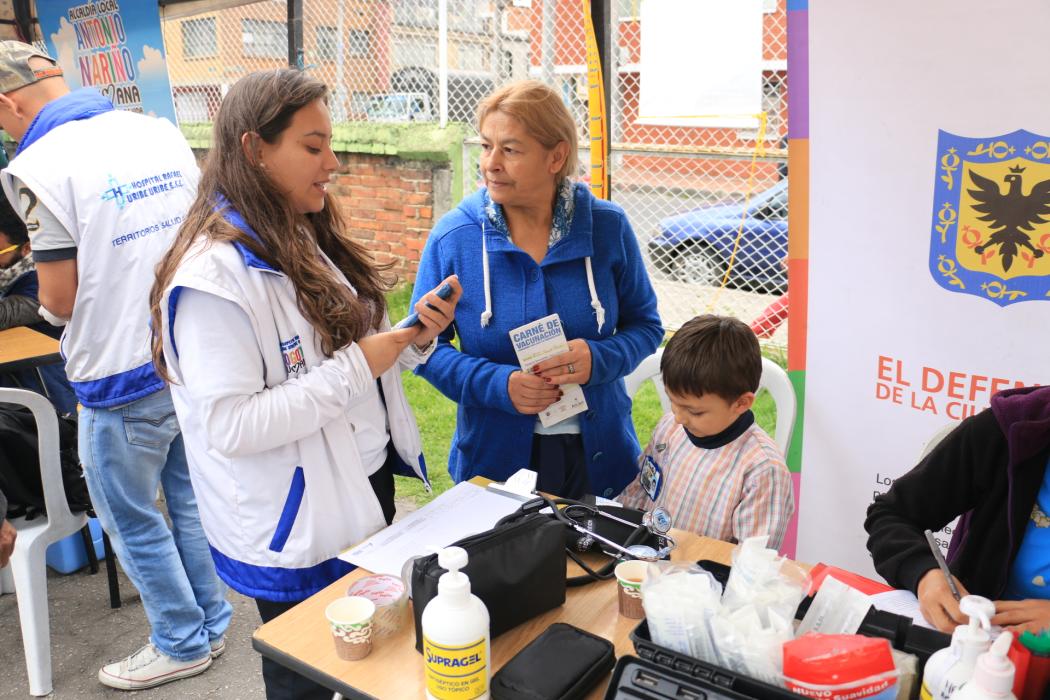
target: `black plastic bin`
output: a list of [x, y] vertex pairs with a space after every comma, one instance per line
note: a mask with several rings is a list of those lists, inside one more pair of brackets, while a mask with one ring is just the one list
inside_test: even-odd
[[648, 627], [647, 620], [643, 620], [629, 635], [639, 657], [684, 675], [705, 681], [747, 697], [762, 700], [799, 700], [800, 696], [782, 687], [775, 686], [729, 670], [715, 664], [697, 659], [656, 644], [652, 641]]
[[[674, 672], [652, 661], [625, 654], [618, 660], [604, 700], [748, 700], [749, 696], [744, 695], [724, 686], [720, 686], [711, 681]], [[798, 700], [798, 695], [791, 699]]]
[[[769, 684], [672, 650], [652, 642], [647, 620], [643, 620], [629, 635], [639, 657], [660, 667], [688, 677], [697, 679], [751, 698], [762, 700], [798, 700], [799, 696], [784, 688]], [[921, 679], [925, 663], [932, 653], [949, 645], [951, 639], [949, 635], [914, 624], [910, 618], [872, 608], [864, 618], [858, 632], [863, 635], [888, 639], [894, 648], [915, 655], [918, 660], [917, 674]], [[730, 566], [703, 559], [696, 564], [710, 572], [724, 587], [728, 578]], [[807, 597], [799, 605], [795, 618], [802, 619], [812, 602], [812, 597]], [[611, 697], [631, 698], [630, 693], [625, 695]]]

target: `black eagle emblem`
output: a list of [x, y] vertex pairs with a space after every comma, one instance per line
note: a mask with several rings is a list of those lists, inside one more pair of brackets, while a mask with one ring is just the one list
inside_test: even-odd
[[971, 170], [969, 174], [976, 188], [967, 191], [976, 202], [971, 208], [982, 215], [977, 218], [990, 223], [990, 228], [994, 231], [987, 241], [975, 247], [975, 252], [979, 255], [991, 247], [999, 245], [998, 254], [1001, 258], [1004, 270], [1009, 271], [1021, 248], [1030, 250], [1034, 258], [1040, 258], [1044, 252], [1034, 246], [1028, 231], [1033, 231], [1036, 224], [1047, 223], [1050, 215], [1050, 180], [1045, 180], [1035, 185], [1027, 196], [1021, 192], [1024, 167], [1011, 167], [1003, 181], [1009, 185], [1007, 193], [1002, 194], [998, 183]]

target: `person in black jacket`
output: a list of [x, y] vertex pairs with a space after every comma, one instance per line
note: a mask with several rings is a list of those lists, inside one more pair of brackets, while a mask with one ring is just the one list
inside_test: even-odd
[[27, 230], [25, 225], [13, 210], [6, 198], [0, 196], [0, 330], [17, 326], [39, 324], [47, 325], [38, 312], [39, 304], [37, 297], [38, 284], [32, 258]]
[[[27, 228], [5, 197], [0, 196], [0, 331], [23, 325], [57, 339], [61, 336], [61, 328], [52, 325], [43, 319], [38, 311], [40, 304], [38, 298], [38, 278], [31, 253]], [[0, 386], [7, 387], [24, 388], [47, 395], [61, 414], [76, 416], [77, 400], [65, 375], [64, 362], [42, 366], [38, 370], [28, 369], [0, 375]]]
[[966, 621], [922, 534], [925, 529], [937, 531], [960, 515], [946, 558], [962, 594], [969, 592], [995, 599], [997, 613], [991, 622], [1017, 632], [1050, 628], [1050, 582], [1032, 572], [1045, 571], [1050, 580], [1050, 479], [1047, 466], [1050, 455], [1050, 387], [1032, 387], [1003, 391], [992, 397], [990, 408], [962, 422], [911, 471], [897, 479], [886, 493], [877, 496], [868, 510], [865, 526], [869, 536], [867, 545], [877, 570], [892, 586], [916, 592], [924, 617], [945, 632]]

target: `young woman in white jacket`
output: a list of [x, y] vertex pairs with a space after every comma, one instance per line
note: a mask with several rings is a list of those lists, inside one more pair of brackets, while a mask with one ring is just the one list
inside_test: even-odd
[[[155, 362], [169, 381], [185, 442], [195, 494], [219, 575], [235, 590], [254, 598], [265, 622], [339, 578], [353, 567], [336, 558], [339, 552], [385, 526], [394, 516], [394, 472], [426, 478], [419, 432], [403, 391], [399, 372], [427, 361], [435, 336], [449, 324], [461, 291], [456, 278], [448, 278], [454, 292], [447, 302], [432, 292], [414, 306], [422, 324], [390, 331], [384, 296], [391, 284], [366, 250], [350, 238], [326, 187], [340, 165], [331, 147], [332, 131], [323, 84], [299, 71], [285, 69], [250, 74], [231, 87], [216, 116], [212, 148], [203, 169], [198, 194], [170, 251], [159, 266], [151, 296]], [[263, 669], [268, 698], [331, 698], [331, 692], [265, 659]]]

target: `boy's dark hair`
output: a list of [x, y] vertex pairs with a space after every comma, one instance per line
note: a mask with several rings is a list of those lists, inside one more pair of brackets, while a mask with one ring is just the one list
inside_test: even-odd
[[11, 242], [11, 244], [20, 245], [27, 243], [29, 239], [27, 230], [25, 224], [14, 210], [6, 197], [0, 195], [0, 233], [3, 233]]
[[757, 391], [762, 371], [762, 360], [758, 339], [752, 330], [738, 319], [707, 314], [692, 318], [677, 331], [666, 345], [661, 361], [661, 372], [665, 388], [674, 394], [696, 396], [715, 394], [728, 401], [733, 401], [745, 393]]

